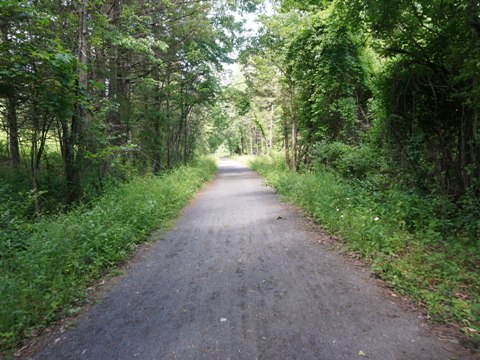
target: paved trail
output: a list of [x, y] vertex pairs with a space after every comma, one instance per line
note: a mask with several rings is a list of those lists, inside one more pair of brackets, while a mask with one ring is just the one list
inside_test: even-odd
[[466, 358], [465, 354], [448, 342], [437, 340], [416, 315], [403, 311], [370, 279], [367, 271], [361, 271], [343, 258], [319, 245], [314, 234], [305, 229], [305, 222], [296, 211], [281, 203], [273, 192], [262, 184], [261, 179], [253, 172], [233, 161], [225, 160], [221, 165], [217, 179], [202, 192], [164, 239], [153, 246], [145, 259], [139, 263], [96, 305], [79, 321], [76, 327], [64, 333], [61, 339], [37, 355], [37, 359], [301, 359], [439, 359]]

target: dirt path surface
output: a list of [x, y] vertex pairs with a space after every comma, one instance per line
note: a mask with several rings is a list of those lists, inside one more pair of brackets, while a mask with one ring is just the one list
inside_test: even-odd
[[326, 249], [318, 244], [318, 238], [305, 228], [305, 222], [295, 210], [280, 202], [275, 194], [265, 186], [257, 175], [239, 163], [224, 159], [221, 164], [218, 176], [198, 197], [163, 240], [156, 243], [143, 261], [135, 265], [120, 282], [71, 329], [37, 355], [36, 359], [324, 359], [463, 359], [469, 357], [453, 344], [436, 338], [417, 315], [402, 310], [369, 276], [368, 271], [360, 271], [340, 255]]

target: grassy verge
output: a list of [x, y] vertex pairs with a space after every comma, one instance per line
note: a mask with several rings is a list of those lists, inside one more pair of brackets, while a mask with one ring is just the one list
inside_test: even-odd
[[372, 264], [372, 270], [383, 278], [394, 288], [401, 293], [406, 294], [425, 306], [432, 318], [439, 321], [460, 323], [465, 332], [472, 340], [472, 346], [478, 346], [480, 325], [480, 277], [478, 271], [480, 260], [480, 251], [478, 243], [472, 243], [471, 239], [464, 239], [461, 235], [446, 237], [442, 231], [448, 224], [440, 223], [435, 212], [438, 207], [434, 198], [424, 198], [414, 194], [391, 189], [375, 192], [345, 180], [336, 174], [325, 170], [318, 170], [314, 172], [295, 173], [286, 168], [281, 158], [258, 157], [250, 160], [251, 167], [265, 178], [266, 182], [287, 200], [299, 206], [318, 221], [327, 231], [340, 237], [350, 249], [360, 254]]
[[[12, 350], [19, 341], [28, 336], [34, 328], [43, 327], [63, 314], [74, 313], [85, 294], [86, 288], [108, 268], [125, 259], [136, 243], [144, 241], [153, 229], [166, 226], [174, 218], [203, 183], [212, 177], [216, 168], [214, 159], [202, 159], [186, 167], [181, 167], [162, 176], [157, 177], [137, 178], [130, 182], [110, 191], [93, 206], [88, 209], [80, 208], [67, 214], [46, 218], [35, 224], [17, 224], [9, 227], [9, 234], [3, 229], [5, 237], [0, 244], [0, 349], [3, 354]], [[0, 217], [8, 213], [8, 206], [0, 206]]]

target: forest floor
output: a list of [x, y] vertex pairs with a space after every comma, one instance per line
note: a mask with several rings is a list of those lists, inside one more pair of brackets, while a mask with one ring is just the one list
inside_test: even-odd
[[428, 324], [422, 312], [405, 299], [392, 292], [361, 263], [333, 249], [334, 241], [292, 207], [281, 202], [271, 189], [262, 185], [261, 177], [246, 167], [232, 160], [222, 160], [217, 178], [207, 186], [187, 208], [172, 230], [165, 234], [163, 239], [148, 247], [147, 251], [105, 295], [102, 300], [83, 314], [72, 328], [59, 334], [50, 334], [51, 342], [36, 354], [21, 355], [38, 359], [326, 359], [466, 359], [473, 358], [444, 327]]

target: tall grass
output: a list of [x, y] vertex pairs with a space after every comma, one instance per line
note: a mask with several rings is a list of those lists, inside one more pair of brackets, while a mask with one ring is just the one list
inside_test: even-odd
[[[145, 240], [153, 229], [166, 226], [171, 221], [203, 183], [212, 177], [216, 168], [214, 160], [206, 158], [186, 167], [180, 167], [162, 176], [156, 177], [139, 177], [110, 191], [88, 209], [80, 208], [67, 214], [46, 218], [35, 224], [23, 223], [15, 224], [15, 219], [10, 219], [10, 227], [4, 229], [5, 240], [0, 245], [0, 341], [2, 352], [11, 349], [23, 338], [29, 335], [29, 329], [44, 326], [70, 309], [70, 305], [83, 299], [87, 287], [107, 269], [127, 257], [137, 243]], [[8, 207], [0, 206], [3, 216], [8, 211]]]
[[312, 172], [291, 172], [283, 163], [283, 158], [259, 157], [250, 160], [251, 166], [262, 175], [273, 188], [287, 200], [299, 206], [318, 221], [327, 231], [340, 237], [350, 249], [360, 254], [372, 264], [372, 270], [388, 281], [391, 286], [401, 293], [407, 294], [425, 306], [432, 318], [441, 321], [453, 321], [461, 324], [465, 332], [478, 344], [478, 332], [480, 328], [480, 277], [478, 271], [480, 263], [480, 248], [476, 240], [464, 236], [462, 232], [450, 229], [453, 225], [448, 219], [439, 217], [439, 209], [448, 205], [445, 200], [435, 196], [423, 197], [414, 193], [392, 188], [380, 190], [373, 190], [345, 179], [337, 174], [320, 167]]

